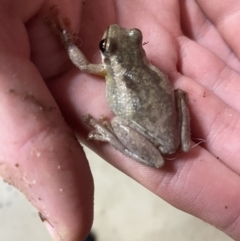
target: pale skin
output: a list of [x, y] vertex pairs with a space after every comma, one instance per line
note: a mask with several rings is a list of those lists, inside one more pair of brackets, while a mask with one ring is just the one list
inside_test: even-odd
[[[240, 111], [240, 78], [239, 13], [239, 1], [211, 1], [204, 0], [196, 2], [189, 0], [179, 6], [179, 1], [138, 1], [138, 6], [130, 1], [88, 1], [83, 5], [81, 1], [68, 1], [62, 1], [59, 8], [70, 21], [75, 32], [80, 31], [81, 49], [90, 61], [98, 52], [98, 42], [107, 26], [113, 22], [129, 28], [136, 27], [142, 31], [148, 44], [144, 45], [148, 57], [157, 66], [168, 74], [175, 88], [180, 88], [188, 93], [192, 137], [203, 139], [205, 143], [192, 149], [189, 153], [180, 155], [173, 161], [166, 161], [164, 168], [158, 170], [136, 163], [107, 145], [98, 145], [92, 141], [91, 148], [113, 165], [171, 204], [204, 220], [222, 230], [236, 240], [240, 239], [240, 209], [239, 205], [240, 195], [240, 166], [238, 159], [240, 148], [240, 129], [239, 125]], [[55, 240], [81, 240], [89, 231], [92, 221], [93, 186], [92, 179], [85, 155], [65, 123], [61, 118], [57, 103], [70, 128], [77, 132], [83, 142], [90, 129], [82, 122], [82, 115], [95, 112], [96, 118], [103, 113], [111, 119], [112, 115], [105, 101], [103, 79], [82, 73], [71, 64], [58, 42], [42, 21], [55, 1], [1, 1], [1, 29], [0, 48], [1, 54], [0, 77], [0, 131], [1, 135], [0, 160], [0, 174], [7, 181], [20, 189], [41, 212], [50, 215], [46, 222]], [[66, 190], [59, 195], [59, 188]], [[83, 6], [84, 12], [78, 11]]]

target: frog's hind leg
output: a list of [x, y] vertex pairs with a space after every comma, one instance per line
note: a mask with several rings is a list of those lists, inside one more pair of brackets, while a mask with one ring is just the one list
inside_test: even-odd
[[153, 167], [158, 168], [162, 167], [164, 163], [164, 159], [158, 149], [149, 141], [142, 135], [128, 126], [120, 125], [118, 121], [114, 122], [115, 117], [112, 122], [112, 124], [108, 121], [101, 119], [99, 121], [95, 119], [90, 115], [85, 115], [83, 120], [95, 129], [89, 133], [88, 137], [91, 139], [108, 142], [110, 144], [116, 149], [132, 159], [145, 165]]
[[100, 141], [107, 142], [111, 143], [117, 149], [122, 149], [123, 147], [124, 146], [120, 143], [117, 142], [119, 142], [111, 126], [110, 122], [109, 122], [104, 118], [100, 117], [98, 121], [89, 114], [87, 114], [83, 116], [83, 121], [94, 128], [88, 135], [88, 138], [91, 139]]
[[180, 135], [181, 142], [180, 149], [184, 152], [188, 152], [190, 149], [191, 134], [190, 131], [190, 117], [188, 109], [186, 102], [186, 93], [183, 91], [179, 89], [176, 89], [174, 93], [175, 94], [176, 106], [178, 115]]

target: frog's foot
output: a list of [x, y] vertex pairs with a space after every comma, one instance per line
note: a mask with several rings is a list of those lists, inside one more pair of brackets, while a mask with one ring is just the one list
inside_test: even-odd
[[46, 18], [45, 21], [46, 24], [50, 27], [52, 31], [59, 39], [65, 47], [66, 51], [70, 45], [73, 45], [76, 35], [72, 33], [71, 26], [69, 19], [62, 17], [59, 10], [57, 6], [53, 5], [50, 10], [50, 14], [51, 16]]
[[99, 122], [103, 124], [106, 128], [114, 134], [114, 131], [109, 120], [106, 116], [102, 115], [101, 115], [99, 119]]
[[116, 149], [121, 151], [121, 150], [125, 149], [124, 145], [119, 141], [116, 135], [115, 135], [110, 123], [105, 116], [101, 116], [98, 121], [89, 114], [87, 114], [83, 116], [83, 121], [94, 128], [88, 135], [88, 138], [91, 139], [106, 142], [108, 142], [116, 148]]
[[[116, 149], [136, 161], [148, 166], [159, 168], [163, 166], [164, 160], [161, 154], [157, 148], [149, 141], [142, 135], [138, 132], [127, 126], [117, 124], [114, 120], [112, 124], [105, 118], [101, 116], [99, 120], [94, 119], [91, 115], [88, 114], [83, 116], [85, 122], [94, 128], [89, 134], [87, 138], [91, 139], [108, 142], [110, 144]], [[114, 129], [112, 125], [114, 123]], [[122, 130], [118, 132], [119, 129]], [[116, 117], [113, 119], [117, 119]]]

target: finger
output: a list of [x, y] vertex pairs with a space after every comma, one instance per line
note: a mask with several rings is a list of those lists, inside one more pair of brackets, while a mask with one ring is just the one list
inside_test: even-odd
[[191, 126], [192, 138], [202, 139], [205, 141], [201, 145], [203, 146], [216, 157], [237, 173], [240, 174], [240, 169], [238, 161], [238, 153], [240, 149], [239, 137], [240, 133], [239, 122], [239, 113], [227, 105], [213, 93], [193, 80], [179, 75], [176, 82], [176, 86], [184, 89], [188, 94], [188, 103], [191, 119]]
[[184, 35], [195, 41], [202, 46], [217, 56], [222, 60], [231, 68], [238, 72], [240, 65], [239, 59], [232, 53], [232, 49], [230, 47], [225, 41], [221, 35], [216, 27], [207, 17], [204, 13], [201, 8], [196, 1], [181, 1], [180, 4], [181, 12], [180, 10], [181, 18], [181, 25]]
[[[238, 104], [239, 98], [240, 85], [239, 81], [239, 74], [227, 66], [216, 56], [204, 48], [190, 40], [184, 38], [179, 38], [180, 44], [180, 56], [181, 62], [179, 66], [181, 73], [193, 79], [194, 79], [214, 93], [217, 96], [224, 102], [234, 109], [240, 112], [240, 108]], [[231, 95], [231, 98], [228, 96]]]
[[142, 0], [138, 2], [137, 9], [133, 1], [125, 1], [125, 4], [117, 4], [118, 10], [118, 16], [120, 17], [118, 20], [122, 25], [131, 28], [141, 26], [141, 32], [145, 27], [147, 33], [151, 34], [155, 34], [155, 38], [159, 35], [156, 31], [156, 26], [161, 27], [159, 26], [164, 26], [165, 29], [171, 32], [174, 36], [178, 36], [181, 32], [179, 26], [179, 6], [178, 1], [165, 1], [153, 2], [152, 4], [148, 4], [148, 2]]
[[[201, 138], [206, 141], [204, 145], [211, 153], [220, 158], [227, 166], [240, 173], [237, 157], [238, 150], [240, 152], [239, 137], [240, 133], [239, 122], [239, 111], [240, 109], [237, 103], [239, 100], [237, 93], [240, 89], [238, 73], [230, 69], [221, 60], [206, 49], [190, 40], [183, 38], [180, 45], [180, 53], [181, 65], [180, 69], [183, 74], [191, 78], [180, 77], [182, 78], [177, 78], [177, 87], [180, 87], [187, 91], [193, 126], [192, 131], [193, 135], [197, 138]], [[195, 82], [196, 79], [199, 83]]]
[[[4, 60], [11, 63], [11, 68], [1, 68], [1, 117], [0, 121], [1, 125], [1, 146], [0, 150], [1, 156], [1, 174], [7, 182], [11, 183], [24, 193], [28, 198], [40, 211], [47, 221], [55, 236], [68, 237], [69, 239], [84, 236], [91, 226], [92, 208], [92, 199], [93, 191], [91, 175], [87, 161], [73, 134], [68, 128], [57, 107], [36, 71], [30, 63], [9, 58]], [[12, 79], [12, 73], [17, 73], [17, 77]], [[80, 222], [82, 225], [75, 225]]]
[[[56, 104], [38, 71], [29, 59], [29, 49], [24, 23], [20, 21], [23, 17], [16, 13], [12, 19], [7, 18], [2, 24], [1, 33], [0, 51], [0, 113], [0, 129], [1, 137], [0, 158], [1, 162], [0, 169], [0, 173], [6, 181], [13, 185], [23, 192], [27, 197], [38, 209], [42, 215], [45, 222], [55, 240], [76, 240], [83, 239], [89, 231], [92, 221], [93, 183], [88, 163], [82, 150], [71, 131], [66, 124]], [[3, 9], [6, 14], [7, 9]], [[14, 30], [14, 34], [9, 30]], [[35, 8], [33, 12], [37, 11]]]
[[[239, 15], [239, 1], [235, 0], [230, 3], [225, 1], [220, 2], [216, 1], [211, 1], [211, 5], [209, 1], [203, 0], [198, 0], [197, 2], [205, 14], [216, 27], [225, 41], [226, 41], [229, 46], [238, 57], [239, 59], [240, 53], [240, 52], [238, 40], [240, 32], [238, 24], [240, 18]], [[213, 7], [217, 5], [219, 7]]]

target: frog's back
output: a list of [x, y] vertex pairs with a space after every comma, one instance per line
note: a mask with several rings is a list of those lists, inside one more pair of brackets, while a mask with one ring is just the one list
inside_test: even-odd
[[107, 81], [107, 97], [108, 103], [113, 112], [117, 115], [130, 120], [142, 127], [143, 131], [147, 131], [150, 135], [157, 139], [161, 143], [169, 143], [168, 145], [170, 149], [175, 149], [175, 146], [178, 145], [179, 140], [175, 140], [178, 135], [177, 117], [175, 105], [174, 94], [170, 81], [167, 76], [154, 67], [145, 64], [142, 66], [127, 66], [130, 68], [123, 68], [127, 70], [120, 78], [111, 78], [111, 80]]

